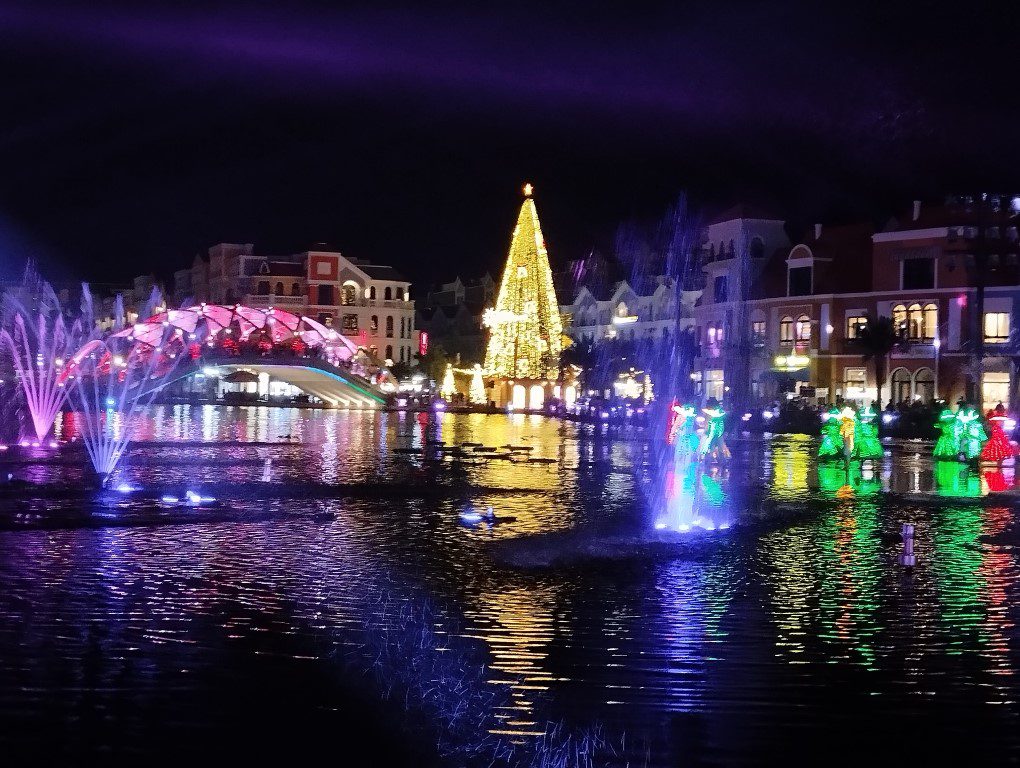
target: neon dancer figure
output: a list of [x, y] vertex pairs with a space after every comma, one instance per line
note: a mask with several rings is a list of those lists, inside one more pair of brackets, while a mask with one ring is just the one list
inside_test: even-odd
[[704, 412], [708, 418], [708, 422], [700, 444], [699, 455], [702, 459], [711, 455], [713, 462], [722, 459], [729, 459], [731, 455], [724, 439], [725, 423], [726, 414], [716, 398], [710, 398]]
[[1004, 430], [1004, 424], [1008, 418], [1004, 407], [1000, 402], [994, 410], [989, 411], [987, 416], [990, 426], [990, 434], [980, 453], [981, 462], [1000, 463], [1007, 458], [1013, 457], [1015, 453], [1014, 448]]
[[849, 406], [845, 406], [840, 412], [839, 421], [839, 433], [842, 444], [842, 451], [845, 462], [849, 462], [855, 455], [855, 438], [857, 430], [857, 420], [856, 413], [853, 408]]
[[670, 405], [669, 422], [667, 433], [667, 444], [674, 446], [676, 454], [694, 454], [698, 447], [698, 438], [696, 433], [695, 408], [690, 405], [681, 405], [675, 398]]
[[818, 459], [833, 459], [841, 456], [843, 447], [840, 435], [840, 412], [837, 406], [832, 406], [828, 411], [822, 414], [822, 441], [818, 451]]
[[972, 405], [963, 405], [957, 417], [961, 424], [960, 438], [958, 449], [961, 460], [968, 461], [974, 461], [979, 458], [987, 436], [981, 423], [981, 416]]
[[958, 460], [960, 439], [962, 424], [955, 413], [947, 406], [941, 412], [936, 427], [940, 433], [933, 451], [935, 461], [946, 460], [953, 461]]
[[859, 421], [855, 444], [856, 456], [862, 460], [871, 459], [881, 459], [885, 453], [878, 437], [878, 428], [875, 420], [877, 415], [871, 405], [866, 405], [859, 414]]

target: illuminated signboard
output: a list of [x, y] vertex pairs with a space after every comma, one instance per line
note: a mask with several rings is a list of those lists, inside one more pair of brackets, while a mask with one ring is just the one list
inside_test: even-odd
[[774, 359], [774, 369], [782, 371], [797, 371], [806, 368], [810, 360], [807, 356], [793, 355], [788, 356], [776, 356]]

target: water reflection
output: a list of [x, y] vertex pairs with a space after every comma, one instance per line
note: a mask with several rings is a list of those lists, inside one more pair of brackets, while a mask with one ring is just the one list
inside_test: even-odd
[[[209, 524], [0, 532], [0, 677], [7, 682], [0, 717], [16, 725], [44, 717], [79, 744], [89, 743], [79, 712], [123, 698], [146, 701], [180, 690], [212, 691], [238, 684], [251, 670], [241, 659], [377, 663], [381, 641], [408, 633], [410, 606], [424, 593], [438, 606], [413, 636], [429, 644], [406, 656], [407, 673], [437, 675], [444, 665], [421, 665], [426, 654], [448, 659], [463, 640], [481, 677], [462, 684], [485, 711], [479, 729], [518, 740], [543, 730], [547, 722], [604, 723], [610, 736], [628, 735], [619, 761], [640, 764], [647, 746], [653, 765], [674, 765], [690, 757], [680, 724], [695, 722], [703, 745], [716, 763], [783, 750], [789, 723], [815, 723], [828, 734], [844, 726], [848, 710], [865, 734], [911, 714], [947, 713], [939, 729], [962, 740], [980, 724], [996, 742], [1020, 749], [1015, 608], [1020, 596], [1014, 513], [1009, 507], [964, 497], [1013, 485], [1012, 468], [973, 474], [950, 462], [946, 469], [897, 449], [877, 467], [816, 465], [810, 439], [738, 440], [730, 467], [681, 464], [663, 486], [669, 503], [648, 509], [640, 486], [651, 474], [648, 444], [636, 436], [524, 416], [390, 414], [246, 408], [169, 406], [153, 410], [146, 434], [123, 469], [126, 478], [145, 484], [196, 482], [220, 484], [237, 518]], [[493, 540], [633, 521], [673, 527], [733, 528], [724, 535], [684, 536], [684, 547], [649, 557], [606, 558], [527, 573], [508, 568], [490, 557]], [[435, 443], [527, 446], [548, 465], [519, 459], [429, 458], [428, 445]], [[398, 496], [305, 497], [307, 487], [370, 481], [429, 491]], [[17, 472], [72, 484], [79, 469], [70, 454], [18, 466]], [[457, 519], [464, 506], [489, 506], [509, 521], [489, 528], [464, 528]], [[908, 573], [896, 561], [901, 523], [916, 525], [918, 566]], [[198, 728], [219, 717], [212, 706], [180, 709], [173, 716]], [[43, 515], [74, 501], [0, 499], [4, 512], [34, 504]], [[140, 716], [126, 712], [115, 722], [125, 738], [141, 730]], [[274, 499], [259, 495], [265, 459], [271, 459]], [[250, 522], [243, 516], [262, 509], [287, 511], [279, 520]], [[765, 518], [766, 501], [800, 513]], [[303, 706], [300, 692], [269, 707]], [[751, 711], [758, 728], [737, 729]], [[751, 516], [762, 525], [740, 527]], [[943, 487], [956, 501], [935, 495]]]

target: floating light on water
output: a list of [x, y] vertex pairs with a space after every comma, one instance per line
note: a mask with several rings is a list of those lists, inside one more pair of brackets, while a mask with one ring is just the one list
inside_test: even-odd
[[[140, 490], [136, 487], [126, 483], [122, 483], [115, 488], [115, 491], [122, 493], [130, 493]], [[164, 501], [165, 499], [168, 497], [164, 497]]]
[[752, 414], [748, 412], [749, 413], [744, 413], [742, 416], [742, 421], [746, 422], [750, 420], [752, 418]]
[[180, 500], [177, 496], [169, 495], [163, 495], [160, 500], [165, 503], [174, 504], [178, 503]]
[[50, 448], [58, 448], [59, 444], [57, 440], [51, 440], [48, 444]]

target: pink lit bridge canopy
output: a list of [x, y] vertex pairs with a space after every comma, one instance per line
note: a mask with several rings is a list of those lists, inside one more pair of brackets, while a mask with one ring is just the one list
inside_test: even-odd
[[220, 340], [232, 338], [243, 344], [255, 333], [276, 345], [298, 339], [306, 348], [319, 350], [319, 361], [312, 365], [307, 358], [278, 359], [266, 356], [265, 360], [215, 361], [216, 368], [249, 370], [258, 373], [266, 373], [276, 379], [290, 383], [332, 405], [354, 407], [377, 407], [383, 400], [380, 391], [366, 380], [349, 374], [340, 364], [350, 362], [358, 352], [358, 348], [349, 338], [313, 319], [276, 308], [256, 308], [239, 305], [202, 304], [178, 309], [170, 309], [110, 334], [110, 338], [120, 338], [133, 343], [158, 348], [173, 329], [184, 344], [203, 342], [212, 348]]

